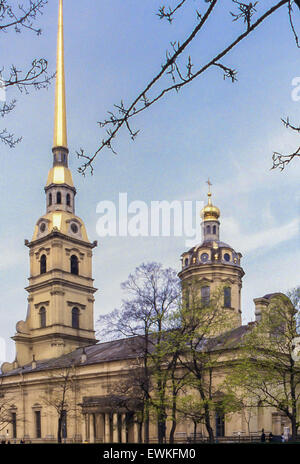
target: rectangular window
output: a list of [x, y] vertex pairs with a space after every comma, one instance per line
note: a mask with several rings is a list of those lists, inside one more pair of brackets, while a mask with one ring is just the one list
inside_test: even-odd
[[12, 436], [14, 439], [17, 438], [17, 422], [16, 413], [12, 413]]
[[224, 437], [225, 435], [225, 417], [223, 412], [217, 410], [215, 419], [216, 421], [216, 437]]
[[41, 438], [41, 411], [35, 411], [35, 422], [36, 434], [36, 438]]
[[224, 307], [229, 308], [231, 307], [231, 289], [230, 287], [226, 287], [225, 289], [224, 287]]
[[201, 301], [202, 305], [207, 306], [209, 305], [210, 299], [210, 288], [209, 286], [205, 286], [201, 288]]

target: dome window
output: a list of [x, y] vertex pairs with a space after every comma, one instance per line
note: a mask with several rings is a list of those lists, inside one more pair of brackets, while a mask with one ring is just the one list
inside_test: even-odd
[[204, 263], [208, 261], [209, 257], [208, 253], [202, 253], [201, 257], [201, 261]]
[[52, 195], [50, 192], [48, 199], [48, 206], [51, 206], [52, 204]]
[[61, 204], [62, 203], [62, 199], [61, 192], [57, 192], [56, 201], [57, 204]]
[[227, 263], [228, 262], [230, 261], [230, 257], [229, 253], [225, 253], [224, 255], [224, 259]]
[[184, 265], [187, 266], [188, 266], [189, 261], [187, 257], [184, 261]]
[[213, 234], [216, 234], [216, 225], [214, 225], [213, 228]]
[[66, 202], [67, 206], [71, 206], [71, 198], [70, 194], [67, 194], [66, 197]]

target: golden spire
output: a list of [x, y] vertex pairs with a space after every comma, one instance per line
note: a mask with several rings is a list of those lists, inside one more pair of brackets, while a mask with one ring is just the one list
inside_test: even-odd
[[65, 83], [64, 60], [64, 44], [63, 21], [63, 0], [59, 0], [59, 14], [58, 27], [57, 50], [56, 86], [55, 103], [55, 111], [54, 134], [54, 139], [53, 148], [59, 147], [63, 147], [67, 149], [67, 135], [66, 112]]

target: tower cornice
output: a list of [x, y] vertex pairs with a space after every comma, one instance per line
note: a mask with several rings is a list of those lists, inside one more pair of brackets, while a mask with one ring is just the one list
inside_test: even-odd
[[96, 241], [92, 242], [92, 243], [77, 239], [61, 233], [61, 232], [57, 231], [53, 231], [43, 237], [40, 238], [32, 241], [25, 240], [25, 246], [26, 246], [30, 249], [36, 246], [36, 245], [40, 245], [44, 243], [49, 241], [49, 239], [58, 238], [83, 246], [87, 247], [91, 249], [92, 249], [98, 246], [98, 242]]

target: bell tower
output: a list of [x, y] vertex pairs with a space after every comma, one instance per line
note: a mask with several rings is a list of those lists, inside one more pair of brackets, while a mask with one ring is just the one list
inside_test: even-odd
[[92, 251], [98, 242], [90, 243], [83, 221], [75, 215], [75, 199], [76, 191], [68, 165], [68, 156], [65, 87], [63, 22], [63, 0], [59, 0], [59, 11], [57, 53], [57, 71], [56, 78], [53, 156], [53, 166], [50, 170], [45, 188], [46, 206], [46, 214], [39, 218], [36, 224], [32, 240], [24, 243], [29, 248], [30, 266], [29, 284], [26, 289], [28, 293], [28, 308], [26, 320], [17, 323], [15, 336], [13, 338], [16, 344], [16, 363], [21, 366], [32, 361], [54, 358], [70, 352], [79, 347], [96, 343], [94, 328], [93, 309], [95, 290], [92, 275]]
[[223, 311], [231, 317], [235, 327], [241, 326], [241, 298], [242, 280], [244, 273], [241, 263], [242, 254], [234, 250], [230, 245], [220, 241], [220, 210], [212, 202], [211, 183], [208, 179], [208, 202], [201, 212], [202, 242], [182, 254], [182, 268], [178, 275], [180, 277], [183, 287], [187, 289], [192, 286], [196, 286], [197, 292], [201, 300], [202, 304], [209, 304], [211, 297], [215, 294], [220, 294], [220, 305]]

